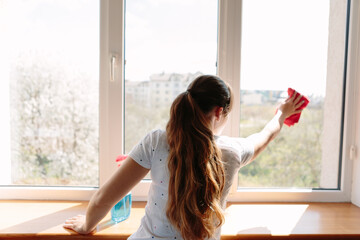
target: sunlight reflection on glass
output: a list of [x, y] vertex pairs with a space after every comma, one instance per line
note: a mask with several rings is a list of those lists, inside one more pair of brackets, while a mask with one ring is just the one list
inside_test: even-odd
[[[281, 204], [264, 204], [260, 205], [254, 204], [243, 204], [239, 205], [231, 205], [226, 210], [226, 221], [222, 229], [222, 234], [226, 235], [243, 234], [245, 233], [250, 234], [259, 234], [284, 235], [289, 235], [293, 230], [309, 206], [308, 204], [291, 204], [287, 205]], [[240, 216], [246, 216], [246, 218], [238, 217]]]

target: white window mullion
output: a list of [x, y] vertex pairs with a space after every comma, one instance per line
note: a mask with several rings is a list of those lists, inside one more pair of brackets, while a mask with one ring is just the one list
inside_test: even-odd
[[[229, 83], [232, 87], [234, 98], [233, 108], [229, 116], [228, 122], [223, 132], [224, 135], [235, 137], [239, 137], [240, 117], [240, 71], [241, 49], [241, 22], [242, 0], [219, 0], [218, 35], [218, 53], [217, 70], [218, 76]], [[238, 182], [238, 178], [236, 177], [232, 187], [230, 195], [233, 195], [237, 190]]]
[[230, 116], [228, 123], [223, 133], [225, 135], [235, 137], [239, 137], [240, 109], [240, 71], [241, 49], [241, 22], [242, 0], [219, 0], [218, 44], [218, 50], [217, 73], [219, 77], [226, 81], [231, 85], [235, 98], [232, 111], [229, 116]]
[[102, 0], [100, 8], [100, 59], [100, 142], [99, 146], [100, 154], [100, 186], [102, 186], [105, 182], [116, 170], [116, 164], [115, 160], [118, 155], [123, 153], [123, 116], [124, 112], [123, 107], [123, 87], [124, 47], [124, 1], [106, 0]]
[[[124, 1], [112, 0], [101, 0], [100, 33], [100, 144], [99, 148], [100, 156], [100, 187], [105, 183], [116, 170], [117, 166], [115, 161], [118, 155], [124, 153], [124, 133], [124, 48], [124, 23], [125, 8]], [[146, 201], [151, 181], [144, 180], [132, 189], [132, 196], [134, 201]]]

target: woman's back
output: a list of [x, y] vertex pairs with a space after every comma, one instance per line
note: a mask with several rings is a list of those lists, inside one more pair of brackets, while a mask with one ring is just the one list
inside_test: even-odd
[[[139, 144], [134, 147], [129, 156], [142, 166], [150, 169], [152, 181], [148, 197], [148, 201], [146, 207], [146, 213], [141, 222], [141, 225], [137, 232], [132, 235], [129, 239], [182, 239], [181, 235], [172, 225], [166, 216], [166, 212], [168, 197], [169, 171], [167, 166], [168, 162], [169, 147], [167, 143], [166, 131], [162, 130], [155, 130], [148, 134]], [[244, 139], [224, 137], [216, 137], [216, 142], [221, 150], [225, 173], [225, 184], [221, 200], [221, 205], [225, 208], [225, 201], [231, 187], [233, 180], [237, 175], [239, 168], [247, 163], [252, 156], [253, 152], [253, 148], [252, 144]], [[215, 235], [218, 239], [220, 233], [219, 228]]]

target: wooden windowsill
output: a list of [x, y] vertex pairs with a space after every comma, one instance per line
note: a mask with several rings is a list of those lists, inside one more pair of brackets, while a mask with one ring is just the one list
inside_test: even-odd
[[[350, 203], [261, 203], [257, 204], [229, 203], [226, 212], [226, 222], [222, 229], [222, 239], [273, 239], [277, 238], [298, 239], [360, 239], [360, 208]], [[109, 213], [100, 224], [94, 236], [82, 236], [76, 235], [62, 228], [62, 224], [67, 218], [84, 213], [88, 202], [70, 201], [2, 201], [0, 203], [0, 239], [47, 239], [125, 239], [138, 229], [141, 218], [144, 214], [145, 202], [133, 202], [130, 218], [118, 224], [111, 223]]]

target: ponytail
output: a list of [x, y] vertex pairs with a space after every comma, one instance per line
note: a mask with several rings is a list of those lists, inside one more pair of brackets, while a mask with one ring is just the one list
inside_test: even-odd
[[167, 135], [167, 139], [170, 149], [168, 160], [168, 167], [170, 175], [169, 186], [169, 195], [166, 214], [171, 223], [179, 230], [184, 239], [202, 239], [212, 237], [216, 228], [222, 225], [224, 221], [224, 217], [220, 202], [220, 198], [225, 184], [224, 168], [221, 159], [221, 151], [217, 148], [207, 115], [214, 106], [224, 107], [223, 113], [227, 114], [231, 108], [231, 90], [222, 80], [214, 76], [206, 75], [201, 76], [194, 80], [187, 90], [178, 96], [174, 101], [171, 107], [170, 114], [170, 119], [166, 127]]

